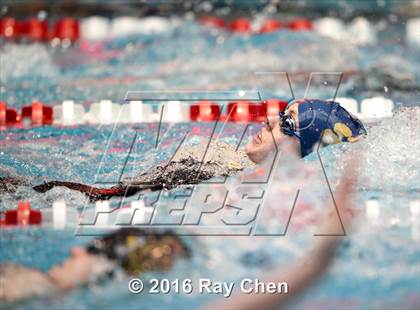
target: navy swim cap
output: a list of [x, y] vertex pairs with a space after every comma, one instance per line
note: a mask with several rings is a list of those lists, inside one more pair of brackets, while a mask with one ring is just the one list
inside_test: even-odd
[[362, 135], [367, 133], [361, 121], [347, 111], [336, 102], [332, 101], [326, 101], [314, 99], [306, 99], [298, 102], [299, 122], [299, 135], [301, 147], [301, 156], [304, 157], [314, 151], [314, 147], [317, 143], [328, 144], [332, 144], [342, 142], [355, 142]]
[[161, 271], [167, 269], [173, 264], [177, 258], [189, 257], [191, 253], [189, 247], [176, 235], [171, 231], [157, 231], [148, 229], [132, 228], [122, 228], [112, 233], [93, 240], [87, 247], [87, 252], [96, 255], [102, 255], [121, 266], [128, 275], [138, 275], [147, 271]]

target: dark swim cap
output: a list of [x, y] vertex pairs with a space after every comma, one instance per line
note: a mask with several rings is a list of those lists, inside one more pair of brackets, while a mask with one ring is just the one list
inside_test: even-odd
[[144, 272], [149, 271], [160, 271], [169, 269], [175, 264], [177, 257], [190, 257], [190, 251], [180, 238], [169, 231], [158, 232], [154, 230], [134, 228], [122, 228], [110, 234], [100, 238], [95, 239], [87, 248], [88, 253], [98, 255], [102, 255], [115, 262], [123, 268], [128, 275], [139, 275]]
[[367, 133], [361, 121], [352, 115], [335, 101], [326, 101], [314, 99], [306, 99], [298, 102], [299, 122], [299, 134], [301, 149], [301, 156], [304, 157], [314, 151], [314, 147], [317, 143], [328, 144], [332, 144], [342, 142], [356, 142], [362, 135]]

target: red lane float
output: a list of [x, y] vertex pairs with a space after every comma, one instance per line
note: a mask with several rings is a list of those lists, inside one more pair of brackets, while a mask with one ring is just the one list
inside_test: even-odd
[[239, 122], [246, 122], [250, 121], [251, 117], [249, 106], [251, 103], [247, 101], [240, 101], [236, 102], [229, 102], [227, 108], [227, 116], [228, 121]]
[[219, 118], [221, 114], [221, 110], [220, 106], [216, 103], [209, 101], [202, 101], [197, 104], [193, 105], [190, 106], [190, 120], [193, 121], [215, 121]]
[[278, 31], [280, 29], [284, 28], [284, 24], [281, 21], [273, 19], [269, 19], [265, 21], [261, 27], [259, 32], [262, 33], [269, 33]]
[[32, 41], [46, 41], [50, 38], [57, 38], [61, 40], [69, 40], [70, 42], [74, 42], [78, 40], [80, 36], [79, 22], [72, 18], [68, 17], [57, 20], [53, 28], [54, 29], [49, 29], [48, 21], [35, 18], [31, 18], [24, 21], [20, 21], [12, 17], [5, 17], [0, 20], [0, 37], [10, 40], [19, 40], [23, 38], [26, 38]]
[[48, 25], [47, 21], [43, 21], [36, 18], [30, 18], [26, 23], [26, 32], [25, 30], [26, 37], [32, 41], [47, 41], [49, 36], [48, 29]]
[[31, 124], [36, 126], [43, 125], [51, 125], [53, 122], [53, 111], [52, 107], [43, 105], [41, 102], [36, 101], [31, 104], [33, 105], [23, 107], [22, 110], [21, 117], [23, 121], [25, 118], [29, 118], [31, 120]]
[[0, 102], [0, 127], [9, 126], [14, 126], [18, 124], [20, 122], [20, 118], [16, 110], [12, 109], [8, 109], [6, 103], [4, 102]]
[[213, 27], [218, 28], [226, 28], [226, 22], [222, 19], [218, 17], [214, 16], [207, 16], [199, 19], [199, 23], [205, 26]]
[[[297, 18], [289, 22], [285, 22], [275, 19], [267, 19], [261, 26], [259, 30], [256, 30], [256, 33], [268, 33], [277, 31], [281, 29], [288, 29], [294, 31], [305, 31], [312, 30], [313, 26], [312, 22], [308, 19], [304, 18]], [[251, 21], [245, 18], [239, 18], [232, 20], [228, 26], [224, 20], [218, 17], [212, 17], [208, 16], [200, 19], [199, 22], [203, 25], [220, 28], [225, 28], [235, 33], [251, 34], [253, 32], [251, 24]]]
[[22, 23], [15, 19], [16, 18], [9, 17], [5, 17], [0, 20], [0, 36], [5, 38], [7, 39], [14, 40], [19, 39], [22, 35]]
[[230, 23], [230, 27], [229, 27], [232, 32], [249, 34], [250, 32], [251, 34], [251, 23], [248, 19], [244, 18], [239, 18], [234, 20]]
[[267, 113], [266, 112], [266, 107], [264, 104], [260, 103], [251, 103], [248, 108], [251, 116], [250, 119], [251, 122], [261, 122], [265, 120], [266, 118]]
[[267, 116], [278, 116], [280, 112], [284, 111], [287, 106], [287, 102], [276, 99], [268, 99], [268, 100], [261, 102], [256, 103], [245, 101], [232, 102], [228, 103], [227, 112], [227, 117], [229, 121], [238, 122], [261, 122], [266, 120]]
[[267, 116], [278, 116], [280, 112], [283, 112], [286, 108], [288, 104], [286, 101], [282, 101], [277, 99], [269, 99], [265, 101], [263, 101], [263, 105], [265, 105], [265, 111]]
[[264, 105], [260, 103], [255, 103], [247, 101], [239, 101], [235, 102], [229, 102], [227, 108], [227, 120], [235, 122], [249, 122], [260, 121], [264, 120], [266, 114], [264, 109]]
[[74, 42], [78, 40], [80, 35], [79, 25], [78, 21], [72, 18], [68, 17], [62, 19], [60, 19], [55, 23], [53, 33], [53, 37], [58, 38], [62, 40], [68, 39], [69, 41]]
[[305, 18], [298, 18], [289, 22], [287, 26], [288, 26], [288, 28], [294, 31], [306, 31], [311, 30], [313, 29], [313, 25], [311, 21]]
[[40, 210], [34, 210], [30, 208], [29, 202], [24, 201], [20, 201], [16, 210], [8, 210], [4, 212], [4, 219], [1, 221], [6, 225], [20, 225], [24, 226], [29, 225], [40, 225], [42, 222], [42, 214]]

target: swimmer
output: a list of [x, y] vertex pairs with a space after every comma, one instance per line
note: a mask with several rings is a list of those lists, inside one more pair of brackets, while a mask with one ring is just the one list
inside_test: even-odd
[[108, 235], [95, 239], [86, 247], [75, 247], [71, 249], [71, 256], [65, 260], [62, 264], [53, 266], [46, 272], [11, 263], [0, 264], [0, 281], [2, 285], [0, 292], [0, 303], [11, 303], [34, 297], [40, 297], [59, 292], [65, 292], [80, 286], [106, 281], [118, 275], [141, 276], [144, 272], [155, 271], [163, 271], [171, 269], [179, 258], [186, 258], [190, 257], [190, 251], [180, 238], [169, 231], [163, 232], [158, 232], [151, 230], [132, 228], [123, 228]]
[[[91, 201], [104, 200], [114, 197], [128, 197], [145, 190], [154, 190], [171, 189], [183, 185], [191, 185], [205, 181], [217, 176], [231, 176], [238, 172], [251, 167], [264, 161], [271, 152], [287, 145], [300, 157], [304, 157], [313, 152], [318, 144], [325, 145], [342, 142], [356, 142], [366, 131], [362, 123], [342, 107], [337, 102], [312, 99], [300, 99], [291, 103], [285, 111], [280, 113], [279, 117], [269, 119], [265, 127], [249, 142], [244, 150], [238, 150], [229, 144], [218, 141], [212, 142], [208, 148], [206, 142], [195, 146], [181, 148], [169, 162], [157, 166], [134, 178], [126, 179], [111, 188], [101, 188], [73, 182], [63, 181], [51, 181], [32, 187], [35, 191], [43, 193], [57, 186], [61, 186], [84, 193]], [[27, 181], [23, 182], [13, 178], [0, 178], [0, 192], [12, 192], [20, 185], [27, 185]]]

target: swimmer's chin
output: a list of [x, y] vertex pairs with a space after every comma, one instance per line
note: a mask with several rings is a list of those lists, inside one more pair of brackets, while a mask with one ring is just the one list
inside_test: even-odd
[[245, 148], [245, 152], [248, 157], [253, 163], [258, 164], [262, 163], [267, 157], [268, 153], [266, 154], [258, 150], [254, 150], [250, 142]]
[[267, 148], [259, 148], [254, 146], [252, 142], [248, 143], [245, 148], [245, 152], [249, 159], [256, 164], [261, 164], [270, 157], [271, 158], [270, 154], [275, 152], [280, 149], [289, 155], [300, 159], [300, 144], [296, 140], [292, 139], [285, 139], [283, 142], [278, 144], [277, 147]]

